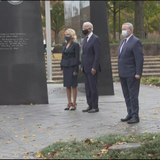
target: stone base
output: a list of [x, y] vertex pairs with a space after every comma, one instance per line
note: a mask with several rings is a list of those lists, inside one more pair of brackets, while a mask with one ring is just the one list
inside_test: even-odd
[[129, 143], [125, 144], [117, 145], [109, 147], [108, 152], [108, 153], [117, 152], [123, 152], [130, 151], [141, 146], [140, 144], [136, 143]]

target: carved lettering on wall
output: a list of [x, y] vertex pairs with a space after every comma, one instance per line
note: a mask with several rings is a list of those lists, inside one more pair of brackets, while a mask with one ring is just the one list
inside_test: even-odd
[[27, 45], [27, 43], [29, 39], [28, 37], [27, 39], [26, 33], [0, 33], [0, 50], [17, 50], [26, 45]]

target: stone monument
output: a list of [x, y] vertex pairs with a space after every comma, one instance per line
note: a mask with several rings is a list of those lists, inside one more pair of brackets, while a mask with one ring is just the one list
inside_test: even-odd
[[21, 0], [17, 1], [7, 0], [9, 1], [0, 1], [0, 55], [0, 105], [6, 105], [33, 104], [48, 104], [48, 99], [46, 79], [46, 75], [44, 55], [43, 42], [42, 27], [41, 14], [40, 1], [25, 1]]
[[[106, 2], [104, 1], [64, 1], [65, 22], [65, 28], [72, 28], [76, 31], [79, 44], [82, 46], [82, 42], [84, 37], [82, 34], [82, 24], [87, 21], [89, 21], [93, 24], [94, 28], [93, 32], [100, 37], [102, 53], [100, 61], [102, 72], [97, 76], [99, 76], [98, 80], [99, 88], [99, 95], [114, 95], [113, 82], [111, 64], [110, 50], [109, 41], [108, 25], [106, 13]], [[79, 87], [77, 88], [81, 89], [85, 87], [84, 86], [82, 76], [83, 78], [82, 73], [79, 73]]]

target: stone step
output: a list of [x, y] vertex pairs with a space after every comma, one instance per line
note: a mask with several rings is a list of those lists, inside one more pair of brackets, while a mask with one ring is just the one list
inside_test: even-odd
[[[160, 61], [147, 61], [149, 62], [145, 61], [144, 60], [144, 65], [155, 65], [153, 66], [158, 65], [160, 65]], [[55, 68], [59, 67], [60, 69], [60, 63], [57, 63], [53, 62], [52, 65], [52, 67], [57, 67]], [[111, 62], [112, 67], [113, 66], [117, 66], [118, 64], [118, 62]], [[47, 68], [47, 63], [45, 65]]]
[[[60, 70], [60, 65], [56, 64], [54, 64], [53, 63], [52, 68], [59, 68]], [[47, 64], [46, 67], [47, 69]]]
[[[144, 73], [143, 72], [142, 77], [160, 77], [160, 73]], [[113, 78], [114, 77], [118, 77], [119, 76], [118, 73], [114, 74], [112, 73]]]
[[[151, 66], [149, 65], [144, 65], [143, 68], [143, 73], [144, 71], [147, 72], [147, 71], [150, 72], [160, 72], [160, 65]], [[53, 65], [52, 70], [53, 74], [55, 72], [57, 72], [61, 73], [61, 71], [60, 67], [54, 67]], [[118, 66], [112, 66], [112, 71], [115, 71], [113, 72], [118, 71]], [[46, 66], [46, 70], [47, 72], [47, 68]]]
[[54, 71], [56, 72], [52, 71], [52, 75], [63, 75], [61, 71]]
[[[56, 72], [61, 71], [61, 68], [53, 68], [52, 66], [52, 72], [55, 72], [58, 71]], [[46, 69], [47, 69], [47, 68], [46, 67]]]
[[[143, 69], [143, 74], [146, 73], [156, 73], [154, 74], [159, 73], [160, 73], [160, 69]], [[57, 76], [62, 76], [63, 75], [61, 71], [52, 71], [52, 75]], [[112, 70], [113, 75], [114, 74], [118, 73], [118, 70]]]
[[[157, 56], [144, 56], [144, 59], [153, 58], [160, 58], [160, 55], [155, 55]], [[117, 59], [119, 57], [117, 56], [113, 57], [110, 58], [112, 59]]]
[[[143, 72], [142, 77], [160, 77], [160, 73], [144, 73]], [[54, 75], [53, 77], [52, 75], [52, 80], [59, 82], [63, 82], [63, 75]], [[119, 77], [119, 74], [117, 73], [112, 73], [112, 76], [115, 77]]]
[[[151, 76], [160, 77], [160, 56], [145, 56], [144, 59], [143, 73], [142, 77], [149, 77]], [[56, 83], [62, 83], [63, 81], [63, 75], [61, 71], [60, 64], [61, 59], [57, 59], [53, 58], [52, 61], [52, 73], [53, 81]], [[111, 60], [112, 69], [112, 73], [113, 77], [118, 77], [118, 62], [117, 64], [118, 60], [117, 57], [112, 57]], [[47, 73], [47, 58], [45, 61], [46, 71]]]
[[[148, 61], [150, 62], [145, 62], [144, 60], [144, 65], [160, 65], [160, 62], [155, 61], [154, 63], [154, 61], [152, 62]], [[112, 66], [117, 66], [119, 64], [117, 63], [111, 63]]]
[[[160, 68], [157, 68], [153, 69], [143, 69], [143, 73], [152, 73], [150, 72], [155, 73], [160, 73]], [[112, 73], [118, 73], [118, 69], [112, 69]]]
[[59, 76], [52, 75], [52, 80], [62, 80], [63, 79], [63, 75], [57, 75]]
[[[144, 65], [147, 64], [160, 64], [160, 60], [144, 60]], [[60, 66], [60, 62], [58, 61], [54, 62], [56, 61], [52, 61], [52, 65], [56, 65]], [[114, 65], [118, 65], [118, 61], [111, 61], [111, 64]], [[47, 67], [47, 62], [45, 64]]]
[[63, 78], [58, 80], [53, 80], [54, 83], [63, 83]]
[[[149, 68], [145, 69], [147, 68], [143, 68], [143, 73], [160, 73], [160, 68], [152, 68], [154, 69]], [[56, 70], [52, 70], [52, 75], [63, 75], [60, 69]], [[118, 68], [114, 69], [116, 68], [113, 69], [112, 67], [112, 73], [118, 73]], [[47, 70], [46, 71], [47, 73]]]
[[[148, 57], [144, 57], [144, 61], [148, 61], [146, 62], [151, 61], [160, 61], [160, 56], [158, 57], [154, 57], [150, 58]], [[56, 64], [61, 62], [61, 59], [52, 59], [52, 63], [56, 63]], [[117, 62], [118, 60], [118, 58], [111, 58], [111, 62]], [[47, 64], [47, 60], [45, 60], [46, 65]]]
[[[148, 64], [148, 62], [153, 63], [155, 62], [160, 64], [160, 59], [145, 59], [144, 61], [144, 65], [147, 61]], [[53, 64], [60, 65], [60, 61], [52, 61], [52, 66]], [[111, 60], [112, 65], [113, 64], [117, 64], [118, 62], [118, 60]], [[47, 61], [46, 60], [45, 65], [47, 65]]]
[[[160, 59], [144, 59], [144, 62], [159, 62], [160, 64]], [[117, 63], [118, 61], [116, 58], [115, 60], [111, 60], [111, 63]]]
[[[144, 69], [147, 68], [145, 69], [150, 68], [160, 68], [160, 65], [144, 65], [143, 67]], [[118, 66], [112, 66], [112, 71], [114, 69], [118, 69]]]
[[[55, 53], [54, 56], [52, 55], [52, 59], [54, 59], [54, 60], [60, 60], [61, 58], [60, 57], [61, 56], [61, 53], [58, 54], [55, 56]], [[144, 59], [148, 59], [148, 58], [160, 58], [160, 55], [155, 55], [155, 56], [144, 56]], [[118, 56], [115, 56], [115, 57], [111, 57], [111, 59], [117, 59], [118, 58]], [[46, 60], [47, 59], [47, 55], [44, 56]], [[56, 56], [59, 56], [59, 57], [56, 57]], [[55, 57], [54, 56], [55, 56]]]

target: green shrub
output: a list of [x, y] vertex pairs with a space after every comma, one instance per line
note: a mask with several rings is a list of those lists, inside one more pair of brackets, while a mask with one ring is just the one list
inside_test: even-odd
[[148, 82], [148, 78], [141, 78], [141, 83], [144, 83]]
[[145, 78], [141, 78], [141, 82], [142, 84], [146, 84], [150, 85], [151, 84], [156, 86], [160, 86], [160, 78], [156, 77], [147, 77]]
[[155, 77], [150, 77], [148, 80], [149, 83], [158, 82], [160, 81], [160, 79]]

